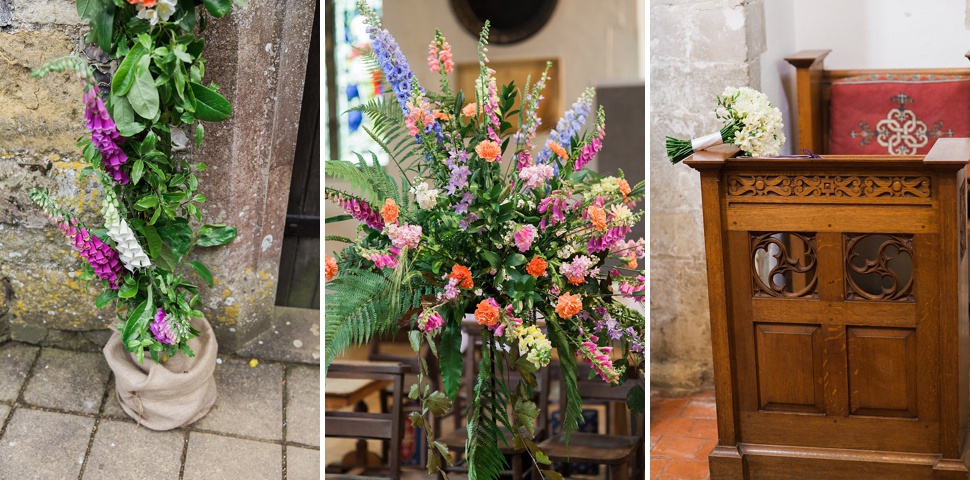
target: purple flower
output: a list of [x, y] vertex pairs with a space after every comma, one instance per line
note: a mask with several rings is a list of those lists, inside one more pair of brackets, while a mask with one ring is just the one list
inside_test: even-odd
[[465, 217], [459, 221], [459, 228], [462, 230], [466, 230], [470, 224], [478, 220], [477, 214], [473, 212], [469, 214]]
[[[569, 210], [567, 199], [557, 191], [548, 197], [541, 200], [537, 209], [540, 213], [544, 214], [551, 209], [552, 210], [551, 221], [548, 225], [551, 226], [561, 222], [565, 221], [565, 212]], [[545, 225], [543, 223], [539, 224], [544, 231]]]
[[450, 174], [449, 183], [445, 186], [445, 190], [450, 194], [453, 194], [462, 189], [468, 186], [467, 180], [471, 173], [469, 167], [465, 165], [456, 165], [450, 169]]
[[178, 342], [177, 337], [167, 319], [167, 315], [162, 308], [158, 308], [154, 320], [150, 325], [150, 330], [156, 340], [165, 345], [173, 345]]
[[465, 191], [462, 195], [460, 200], [454, 207], [455, 213], [467, 213], [468, 208], [475, 199], [474, 195], [470, 192]]
[[101, 153], [105, 171], [119, 184], [127, 184], [131, 180], [121, 169], [121, 165], [125, 163], [128, 158], [119, 145], [124, 140], [120, 135], [114, 122], [107, 111], [103, 102], [98, 96], [99, 90], [97, 86], [93, 86], [84, 93], [85, 112], [84, 116], [86, 126], [91, 133], [91, 141]]

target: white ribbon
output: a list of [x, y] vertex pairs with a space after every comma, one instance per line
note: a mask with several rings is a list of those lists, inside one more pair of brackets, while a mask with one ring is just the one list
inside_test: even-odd
[[703, 150], [712, 146], [724, 143], [719, 131], [711, 134], [691, 140], [692, 151], [698, 151]]

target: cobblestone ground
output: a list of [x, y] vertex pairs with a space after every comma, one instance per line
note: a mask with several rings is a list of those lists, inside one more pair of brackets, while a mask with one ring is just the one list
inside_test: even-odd
[[245, 479], [320, 479], [320, 391], [319, 366], [259, 359], [257, 366], [250, 367], [251, 358], [222, 354], [214, 372], [218, 391], [215, 405], [204, 418], [189, 426], [166, 432], [157, 432], [141, 427], [125, 414], [114, 396], [114, 378], [102, 354], [39, 347], [10, 341], [0, 346], [0, 480], [105, 479], [153, 478], [194, 480]]

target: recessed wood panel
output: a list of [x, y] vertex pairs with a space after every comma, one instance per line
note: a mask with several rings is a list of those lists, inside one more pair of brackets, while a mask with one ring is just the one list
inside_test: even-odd
[[850, 414], [855, 415], [910, 417], [917, 417], [916, 392], [916, 333], [914, 329], [849, 327], [847, 331], [847, 346], [849, 378]]
[[766, 410], [819, 413], [824, 411], [822, 390], [820, 329], [818, 325], [796, 325], [763, 323], [755, 325], [756, 360], [757, 366], [759, 403], [760, 408]]

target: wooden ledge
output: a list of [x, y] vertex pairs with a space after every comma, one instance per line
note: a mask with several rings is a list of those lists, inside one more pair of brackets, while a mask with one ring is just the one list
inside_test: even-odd
[[803, 50], [784, 58], [785, 60], [796, 68], [808, 68], [812, 66], [817, 62], [821, 62], [832, 50]]

